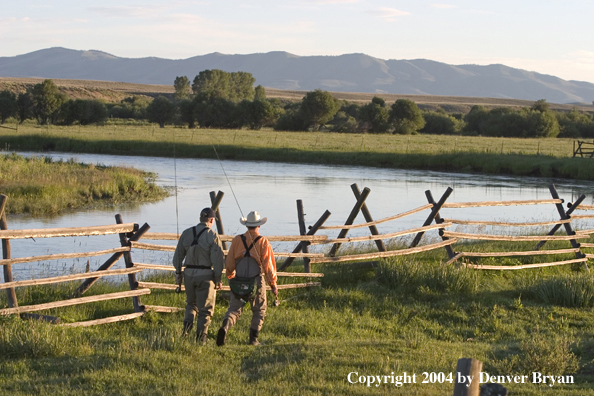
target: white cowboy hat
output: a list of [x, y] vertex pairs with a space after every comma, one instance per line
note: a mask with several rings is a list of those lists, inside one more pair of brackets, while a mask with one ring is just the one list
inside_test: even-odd
[[244, 217], [240, 218], [240, 223], [248, 227], [257, 227], [262, 225], [266, 223], [267, 219], [266, 217], [262, 218], [260, 216], [258, 212], [257, 211], [253, 211], [248, 214], [247, 219]]

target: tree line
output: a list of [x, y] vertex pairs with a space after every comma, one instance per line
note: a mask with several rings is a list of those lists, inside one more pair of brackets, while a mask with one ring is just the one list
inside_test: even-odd
[[163, 126], [170, 124], [192, 128], [236, 128], [258, 129], [269, 127], [281, 131], [324, 131], [350, 133], [371, 133], [477, 135], [500, 137], [545, 137], [594, 138], [594, 120], [592, 115], [575, 109], [569, 112], [553, 111], [545, 100], [536, 101], [531, 107], [518, 109], [507, 107], [488, 109], [482, 106], [473, 106], [469, 112], [448, 114], [444, 110], [422, 111], [413, 100], [399, 99], [390, 104], [378, 96], [363, 105], [336, 100], [328, 91], [316, 90], [307, 92], [301, 101], [284, 103], [277, 99], [268, 99], [262, 85], [255, 86], [255, 78], [249, 73], [206, 70], [199, 73], [191, 83], [187, 76], [177, 77], [174, 82], [174, 94], [172, 100], [165, 96], [159, 96], [152, 100], [144, 96], [131, 96], [118, 103], [107, 103], [97, 100], [70, 99], [49, 79], [18, 95], [8, 90], [0, 92], [0, 120], [3, 124], [11, 116], [21, 122], [27, 119], [36, 119], [39, 124], [81, 125], [105, 123], [109, 119], [149, 120]]

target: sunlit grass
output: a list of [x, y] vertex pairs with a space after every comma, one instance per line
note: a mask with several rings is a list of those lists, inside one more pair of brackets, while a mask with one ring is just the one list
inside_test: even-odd
[[73, 161], [54, 161], [48, 157], [39, 157], [27, 158], [12, 154], [0, 155], [0, 192], [8, 197], [6, 212], [14, 214], [25, 213], [33, 215], [54, 215], [69, 209], [88, 208], [97, 205], [111, 205], [123, 202], [154, 201], [167, 196], [167, 192], [154, 183], [155, 175], [131, 168], [119, 167], [109, 167], [98, 165], [77, 163]]
[[424, 169], [463, 172], [477, 172], [594, 180], [594, 162], [584, 158], [572, 158], [573, 139], [531, 139], [464, 136], [424, 135], [409, 136], [378, 134], [347, 134], [316, 132], [292, 132], [174, 128], [170, 127], [161, 129], [154, 125], [140, 126], [107, 125], [103, 126], [44, 127], [25, 125], [16, 133], [6, 130], [0, 131], [0, 150], [20, 150], [76, 152], [199, 158], [216, 158], [215, 148], [221, 159], [251, 160], [329, 164], [342, 164], [384, 167]]
[[[535, 291], [564, 278], [591, 280], [582, 268], [563, 267], [497, 273], [443, 265], [444, 250], [411, 256], [383, 260], [375, 267], [356, 264], [313, 264], [313, 271], [325, 273], [321, 288], [281, 291], [281, 306], [270, 307], [260, 338], [264, 346], [256, 348], [247, 345], [250, 314], [249, 309], [229, 333], [227, 346], [217, 348], [213, 338], [227, 308], [228, 300], [225, 293], [219, 293], [208, 346], [197, 346], [192, 337], [180, 338], [183, 312], [168, 314], [151, 313], [131, 321], [88, 328], [68, 328], [37, 322], [24, 322], [14, 317], [0, 317], [0, 388], [15, 395], [38, 394], [106, 394], [223, 395], [228, 393], [273, 395], [362, 394], [385, 394], [395, 392], [394, 385], [388, 384], [376, 388], [347, 382], [350, 371], [364, 375], [389, 375], [405, 372], [417, 374], [417, 383], [405, 385], [397, 391], [403, 394], [436, 395], [452, 394], [454, 384], [421, 384], [422, 372], [454, 372], [457, 360], [462, 357], [473, 357], [484, 362], [483, 370], [493, 374], [529, 374], [535, 369], [556, 375], [573, 374], [577, 385], [556, 385], [552, 388], [525, 384], [510, 384], [507, 389], [517, 395], [561, 394], [568, 395], [593, 394], [594, 320], [591, 308], [576, 308], [559, 300], [545, 300]], [[50, 310], [42, 313], [61, 317], [65, 323], [133, 312], [130, 298]], [[70, 284], [16, 289], [21, 305], [63, 298], [73, 292], [77, 282]], [[184, 307], [184, 295], [154, 289], [151, 294], [141, 297], [143, 304]], [[89, 292], [95, 294], [125, 290], [128, 284], [116, 285], [100, 281]], [[151, 276], [145, 280], [173, 283], [173, 274]], [[480, 243], [476, 251], [492, 251], [502, 247], [497, 243]], [[0, 306], [6, 306], [6, 294], [0, 294]]]

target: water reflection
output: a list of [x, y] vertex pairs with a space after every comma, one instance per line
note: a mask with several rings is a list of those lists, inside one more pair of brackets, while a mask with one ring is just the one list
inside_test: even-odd
[[[8, 225], [12, 229], [73, 227], [112, 224], [116, 213], [121, 213], [124, 222], [149, 223], [153, 232], [177, 232], [195, 224], [200, 209], [210, 205], [209, 192], [221, 190], [226, 193], [220, 207], [226, 234], [236, 234], [244, 230], [237, 219], [252, 210], [257, 210], [269, 220], [262, 230], [263, 235], [293, 235], [298, 233], [296, 199], [303, 200], [307, 224], [312, 225], [327, 208], [332, 214], [326, 225], [344, 224], [355, 202], [350, 185], [356, 182], [360, 189], [367, 187], [372, 190], [366, 202], [373, 217], [378, 219], [407, 211], [427, 203], [425, 191], [430, 190], [437, 201], [448, 187], [455, 189], [447, 202], [551, 199], [548, 186], [553, 181], [556, 185], [560, 196], [570, 202], [584, 192], [587, 196], [585, 204], [592, 204], [594, 183], [588, 182], [537, 178], [444, 173], [440, 172], [343, 166], [331, 166], [257, 162], [180, 159], [174, 160], [169, 158], [80, 154], [43, 153], [55, 159], [74, 159], [87, 163], [130, 166], [157, 173], [159, 185], [172, 188], [177, 184], [177, 218], [175, 194], [157, 203], [124, 205], [113, 208], [66, 214], [55, 218], [32, 219], [24, 216], [9, 216]], [[12, 241], [12, 257], [108, 249], [119, 245], [118, 236], [61, 238]], [[457, 209], [444, 209], [441, 213], [442, 217], [475, 220], [514, 221], [536, 221], [555, 220], [559, 218], [554, 204], [529, 206]], [[14, 278], [23, 279], [84, 270], [87, 259], [37, 264], [18, 264], [13, 266]], [[381, 234], [421, 226], [428, 213], [422, 212], [403, 219], [378, 225]], [[171, 255], [142, 251], [133, 251], [134, 260], [141, 262], [170, 263]], [[106, 257], [89, 259], [90, 268], [94, 269], [104, 261]], [[368, 229], [352, 230], [348, 235], [368, 235]], [[286, 252], [294, 246], [274, 246]], [[365, 222], [360, 213], [354, 223]], [[27, 155], [38, 155], [34, 153], [20, 153]], [[334, 237], [338, 232], [328, 233]]]

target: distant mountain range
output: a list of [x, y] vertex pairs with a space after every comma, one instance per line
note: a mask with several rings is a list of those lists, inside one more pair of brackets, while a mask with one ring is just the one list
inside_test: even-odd
[[0, 77], [31, 77], [111, 81], [150, 84], [172, 84], [176, 76], [187, 76], [191, 81], [203, 69], [220, 69], [228, 72], [243, 71], [252, 73], [258, 84], [271, 88], [309, 91], [317, 88], [337, 92], [357, 92], [504, 98], [533, 100], [544, 99], [552, 103], [591, 103], [594, 99], [594, 83], [564, 80], [554, 76], [513, 68], [500, 64], [484, 66], [474, 65], [453, 65], [424, 59], [408, 60], [383, 60], [363, 54], [348, 54], [337, 56], [299, 56], [284, 52], [275, 52], [240, 55], [229, 55], [215, 53], [178, 60], [151, 57], [145, 58], [122, 58], [100, 51], [82, 51], [56, 47], [11, 57], [0, 57]]

